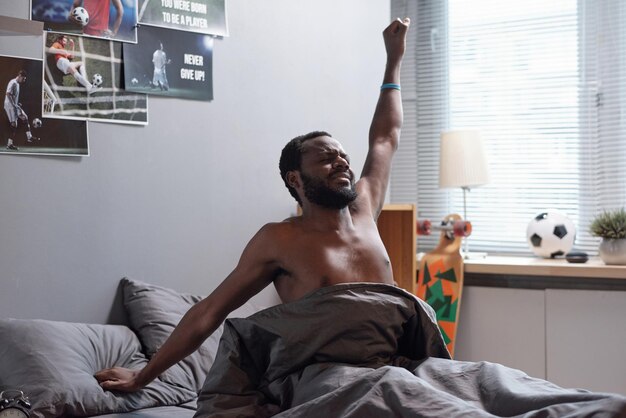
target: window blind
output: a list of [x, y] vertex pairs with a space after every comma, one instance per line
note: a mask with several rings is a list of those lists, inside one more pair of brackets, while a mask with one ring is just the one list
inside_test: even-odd
[[[526, 227], [535, 214], [554, 209], [566, 214], [577, 226], [576, 249], [596, 254], [599, 240], [587, 231], [593, 217], [601, 211], [625, 206], [626, 199], [626, 4], [619, 0], [496, 1], [492, 0], [392, 0], [392, 16], [409, 16], [412, 20], [402, 72], [405, 119], [399, 151], [392, 170], [391, 200], [395, 202], [416, 202], [419, 218], [438, 220], [448, 213], [463, 213], [463, 195], [461, 189], [440, 189], [438, 185], [439, 137], [442, 130], [461, 128], [480, 129], [489, 158], [490, 184], [470, 190], [467, 200], [467, 216], [474, 226], [469, 250], [526, 254], [530, 253], [526, 240]], [[436, 244], [438, 236], [418, 239], [418, 251], [426, 251]]]

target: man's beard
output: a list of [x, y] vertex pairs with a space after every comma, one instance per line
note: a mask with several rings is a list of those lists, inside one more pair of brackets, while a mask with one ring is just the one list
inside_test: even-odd
[[351, 181], [350, 187], [344, 187], [337, 189], [333, 189], [327, 186], [321, 179], [317, 178], [311, 177], [301, 172], [301, 176], [303, 183], [305, 197], [311, 202], [326, 208], [335, 209], [343, 209], [356, 199], [357, 193], [352, 182]]

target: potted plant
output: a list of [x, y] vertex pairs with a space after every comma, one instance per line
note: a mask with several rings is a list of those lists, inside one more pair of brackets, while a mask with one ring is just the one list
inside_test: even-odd
[[591, 224], [590, 229], [593, 236], [603, 237], [599, 250], [600, 256], [605, 264], [618, 265], [626, 265], [626, 211], [622, 208], [614, 211], [606, 211], [595, 217]]

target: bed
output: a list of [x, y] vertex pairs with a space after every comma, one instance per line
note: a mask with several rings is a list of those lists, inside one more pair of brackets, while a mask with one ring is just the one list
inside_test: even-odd
[[15, 389], [21, 390], [28, 396], [32, 406], [31, 416], [42, 417], [102, 415], [106, 417], [193, 417], [197, 394], [213, 361], [220, 335], [221, 329], [208, 339], [198, 351], [167, 371], [157, 380], [140, 392], [121, 396], [115, 393], [103, 391], [93, 376], [98, 370], [116, 365], [132, 368], [142, 367], [165, 340], [183, 315], [192, 305], [200, 300], [200, 296], [179, 293], [167, 288], [125, 278], [120, 283], [129, 326], [61, 322], [44, 320], [0, 319], [0, 390]]
[[402, 289], [385, 284], [351, 283], [323, 288], [298, 301], [265, 309], [244, 318], [231, 318], [193, 354], [170, 369], [142, 391], [124, 395], [103, 391], [92, 376], [97, 370], [115, 365], [134, 368], [143, 366], [168, 336], [180, 318], [200, 297], [125, 278], [121, 283], [129, 326], [67, 323], [41, 320], [0, 319], [0, 389], [21, 389], [30, 397], [35, 417], [77, 416], [130, 417], [229, 417], [388, 417], [520, 416], [529, 417], [562, 416], [582, 417], [587, 416], [626, 417], [626, 397], [615, 394], [594, 393], [578, 389], [564, 389], [543, 380], [531, 378], [521, 371], [488, 362], [471, 363], [451, 360], [429, 306]]

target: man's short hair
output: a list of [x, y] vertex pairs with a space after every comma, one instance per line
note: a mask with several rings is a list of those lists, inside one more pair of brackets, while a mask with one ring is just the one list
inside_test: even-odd
[[322, 136], [332, 137], [332, 135], [324, 131], [315, 131], [302, 135], [298, 136], [290, 140], [285, 146], [282, 151], [279, 163], [280, 174], [283, 180], [290, 193], [301, 206], [302, 203], [295, 189], [289, 185], [286, 176], [289, 171], [301, 171], [302, 151], [302, 146], [305, 141]]
[[18, 76], [26, 77], [27, 76], [27, 72], [26, 71], [22, 69], [22, 71], [21, 69], [18, 73]]

